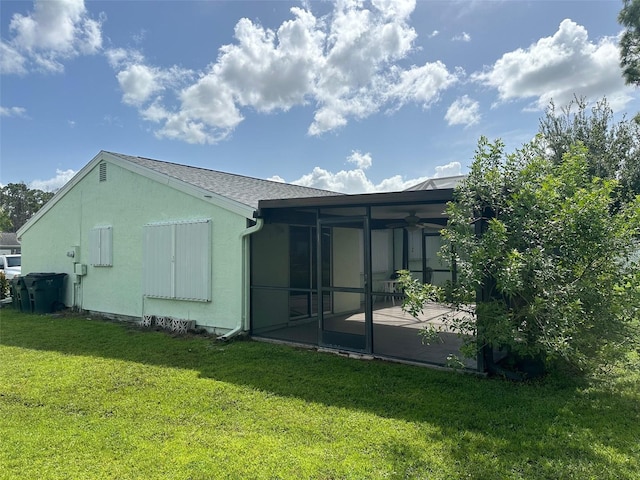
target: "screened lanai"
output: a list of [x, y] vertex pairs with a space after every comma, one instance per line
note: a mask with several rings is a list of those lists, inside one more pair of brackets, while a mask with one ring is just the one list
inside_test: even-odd
[[[446, 189], [434, 182], [413, 187], [422, 189], [401, 192], [261, 201], [258, 216], [264, 221], [262, 228], [251, 236], [251, 336], [407, 361], [445, 365], [450, 355], [459, 355], [460, 337], [445, 331], [440, 334], [440, 342], [424, 345], [418, 332], [430, 324], [440, 327], [443, 317], [452, 313], [440, 304], [428, 305], [419, 317], [415, 318], [402, 310], [403, 293], [396, 280], [397, 270], [409, 270], [412, 276], [422, 282], [442, 285], [455, 279], [455, 272], [438, 254], [442, 244], [439, 231], [446, 223], [445, 206], [452, 198], [454, 184], [460, 177], [442, 179]], [[467, 360], [465, 366], [475, 370], [477, 362]]]

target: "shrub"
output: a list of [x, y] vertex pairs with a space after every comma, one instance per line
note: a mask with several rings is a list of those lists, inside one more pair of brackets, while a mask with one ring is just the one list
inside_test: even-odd
[[[621, 352], [639, 344], [640, 269], [635, 254], [638, 248], [636, 240], [640, 234], [640, 196], [621, 206], [615, 195], [618, 181], [600, 179], [589, 174], [585, 148], [581, 144], [573, 145], [559, 163], [541, 157], [529, 146], [506, 156], [502, 142], [491, 143], [481, 138], [470, 174], [456, 189], [455, 200], [448, 207], [449, 222], [444, 232], [443, 258], [449, 259], [453, 250], [459, 283], [449, 295], [455, 308], [464, 309], [463, 300], [476, 293], [475, 321], [448, 320], [450, 329], [476, 337], [467, 342], [467, 351], [505, 349], [517, 358], [542, 358], [546, 363], [561, 359], [583, 370], [618, 357]], [[408, 309], [418, 309], [426, 294], [413, 295], [408, 288]]]
[[4, 272], [0, 272], [0, 300], [2, 300], [8, 297], [9, 293], [9, 282], [6, 278]]

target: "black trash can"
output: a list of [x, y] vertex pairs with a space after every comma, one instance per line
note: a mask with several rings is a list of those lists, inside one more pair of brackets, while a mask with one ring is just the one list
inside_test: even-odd
[[31, 310], [34, 313], [51, 313], [59, 309], [64, 306], [63, 297], [63, 284], [66, 273], [31, 273], [23, 277], [28, 291]]
[[10, 292], [12, 299], [12, 306], [17, 310], [22, 310], [22, 298], [24, 297], [26, 301], [27, 307], [29, 307], [29, 297], [27, 289], [23, 279], [23, 277], [17, 276], [12, 278], [10, 282]]
[[33, 313], [33, 308], [32, 291], [35, 287], [34, 286], [35, 282], [40, 274], [29, 274], [21, 277], [24, 284], [26, 290], [22, 292], [22, 294], [20, 297], [20, 310], [25, 313]]

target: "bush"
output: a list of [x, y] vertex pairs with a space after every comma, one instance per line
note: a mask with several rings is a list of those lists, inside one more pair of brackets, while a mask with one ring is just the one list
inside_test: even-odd
[[6, 278], [4, 272], [0, 272], [0, 300], [2, 300], [8, 297], [9, 293], [9, 282]]
[[[535, 154], [535, 148], [527, 146], [511, 155], [505, 155], [502, 142], [491, 143], [481, 138], [470, 174], [456, 189], [455, 200], [448, 207], [449, 222], [444, 232], [443, 258], [449, 259], [453, 250], [459, 283], [448, 293], [455, 308], [465, 308], [462, 300], [476, 293], [476, 321], [448, 320], [448, 327], [462, 334], [476, 335], [477, 341], [466, 342], [473, 351], [503, 349], [516, 358], [542, 359], [548, 364], [556, 360], [563, 360], [580, 369], [586, 369], [619, 357], [621, 352], [639, 344], [640, 269], [635, 254], [638, 249], [637, 239], [640, 234], [640, 196], [621, 206], [616, 195], [618, 182], [590, 176], [586, 150], [581, 144], [573, 145], [558, 163]], [[408, 293], [410, 309], [419, 308], [420, 296]]]

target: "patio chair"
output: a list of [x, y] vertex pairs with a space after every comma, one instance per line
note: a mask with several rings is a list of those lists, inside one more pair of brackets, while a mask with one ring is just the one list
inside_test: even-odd
[[390, 276], [389, 280], [385, 280], [383, 286], [385, 293], [390, 294], [386, 296], [386, 299], [391, 298], [392, 304], [394, 307], [396, 300], [403, 301], [404, 297], [403, 289], [397, 279], [397, 275], [394, 274]]

